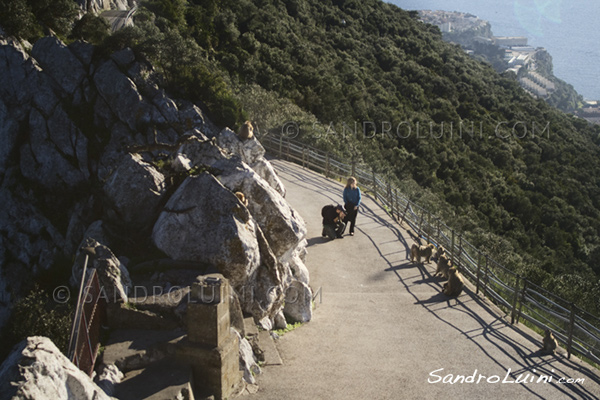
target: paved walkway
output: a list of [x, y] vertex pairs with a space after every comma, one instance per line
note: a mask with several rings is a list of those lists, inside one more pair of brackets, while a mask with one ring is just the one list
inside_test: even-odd
[[[265, 367], [259, 379], [260, 391], [248, 399], [438, 399], [453, 398], [476, 399], [600, 399], [600, 379], [597, 371], [573, 357], [569, 361], [562, 349], [558, 355], [541, 357], [536, 353], [542, 338], [521, 325], [511, 326], [495, 308], [468, 289], [456, 301], [439, 294], [442, 282], [433, 276], [435, 265], [420, 266], [409, 263], [408, 256], [411, 239], [372, 199], [365, 196], [355, 236], [329, 242], [321, 238], [320, 208], [327, 203], [341, 203], [342, 185], [290, 163], [274, 160], [274, 165], [287, 188], [287, 199], [307, 222], [309, 248], [306, 262], [311, 275], [311, 287], [322, 288], [322, 302], [317, 304], [312, 322], [282, 336], [277, 345], [285, 365]], [[473, 377], [481, 383], [431, 384], [449, 374]], [[561, 378], [584, 379], [583, 383], [559, 384]], [[535, 383], [540, 375], [551, 377], [550, 383]], [[528, 384], [500, 383], [515, 381], [520, 375]]]

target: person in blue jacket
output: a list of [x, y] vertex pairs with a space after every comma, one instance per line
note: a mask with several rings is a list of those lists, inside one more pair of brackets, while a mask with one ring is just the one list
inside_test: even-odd
[[348, 177], [347, 184], [343, 192], [343, 199], [345, 206], [346, 213], [347, 215], [345, 221], [350, 223], [349, 233], [352, 237], [354, 235], [354, 231], [356, 219], [361, 201], [361, 192], [357, 185], [357, 180], [353, 177]]

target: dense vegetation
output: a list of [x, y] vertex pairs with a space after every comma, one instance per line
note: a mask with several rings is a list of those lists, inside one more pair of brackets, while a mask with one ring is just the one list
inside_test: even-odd
[[600, 310], [600, 266], [596, 260], [600, 257], [600, 164], [599, 129], [527, 95], [514, 80], [500, 75], [488, 64], [471, 59], [459, 47], [444, 42], [438, 28], [419, 22], [417, 15], [378, 0], [146, 0], [137, 16], [136, 27], [123, 30], [104, 40], [102, 46], [108, 52], [127, 45], [152, 62], [163, 77], [163, 83], [172, 93], [204, 104], [218, 124], [235, 127], [245, 118], [253, 119], [262, 133], [279, 133], [285, 121], [295, 121], [300, 128], [298, 139], [331, 151], [342, 157], [363, 161], [398, 180], [412, 198], [428, 207], [494, 258], [534, 282], [597, 314]]

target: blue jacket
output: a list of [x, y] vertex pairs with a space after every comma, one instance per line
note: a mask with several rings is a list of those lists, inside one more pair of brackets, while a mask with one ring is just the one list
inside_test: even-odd
[[343, 200], [345, 204], [351, 203], [356, 206], [359, 206], [361, 202], [361, 192], [359, 188], [357, 187], [356, 189], [346, 188], [344, 189], [343, 194]]

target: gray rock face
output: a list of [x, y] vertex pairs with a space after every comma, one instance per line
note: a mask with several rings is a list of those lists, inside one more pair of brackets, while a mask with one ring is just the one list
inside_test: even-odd
[[64, 44], [55, 37], [48, 36], [40, 39], [35, 42], [32, 51], [32, 55], [39, 64], [44, 72], [53, 79], [66, 94], [72, 95], [76, 89], [82, 82], [86, 75], [83, 65]]
[[283, 310], [289, 322], [309, 322], [312, 318], [312, 292], [309, 286], [299, 281], [293, 281], [288, 287], [286, 291], [286, 298], [284, 310]]
[[137, 229], [142, 230], [154, 222], [161, 202], [166, 190], [165, 177], [151, 165], [143, 161], [141, 156], [137, 154], [126, 154], [121, 162], [104, 185], [104, 192], [109, 200], [124, 223]]
[[243, 377], [246, 382], [252, 384], [256, 384], [256, 380], [255, 375], [258, 375], [262, 372], [258, 364], [253, 352], [252, 346], [246, 338], [243, 338], [238, 334], [240, 341], [240, 368], [243, 372]]
[[220, 147], [241, 158], [242, 161], [247, 164], [272, 187], [283, 196], [285, 196], [285, 188], [275, 172], [269, 161], [265, 159], [265, 149], [255, 137], [249, 140], [241, 141], [235, 133], [227, 127], [221, 131], [217, 137], [217, 143]]
[[[250, 168], [242, 163], [237, 168], [225, 170], [220, 177], [222, 183], [232, 191], [244, 193], [249, 202], [248, 207], [254, 217], [263, 230], [268, 241], [276, 256], [279, 257], [289, 250], [296, 247], [306, 236], [306, 227], [302, 218], [276, 190]], [[212, 165], [218, 169], [223, 169], [224, 163], [216, 163]]]
[[89, 172], [87, 166], [87, 139], [72, 123], [61, 108], [57, 107], [53, 116], [50, 120], [46, 120], [36, 109], [32, 110], [29, 117], [30, 137], [30, 142], [25, 144], [21, 148], [21, 170], [24, 176], [49, 189], [54, 189], [64, 187], [73, 188], [85, 182], [89, 177]]
[[136, 130], [139, 125], [150, 122], [150, 117], [152, 112], [150, 106], [144, 102], [133, 81], [119, 70], [114, 61], [110, 60], [105, 62], [99, 67], [94, 76], [94, 81], [100, 95], [116, 116], [132, 130]]
[[236, 288], [246, 282], [260, 264], [260, 252], [258, 242], [256, 238], [257, 226], [247, 210], [232, 192], [228, 190], [211, 175], [206, 172], [198, 176], [187, 178], [169, 200], [154, 227], [152, 237], [157, 247], [175, 260], [195, 261], [215, 266]]
[[83, 400], [111, 400], [92, 380], [92, 379], [70, 362], [48, 338], [38, 336], [29, 338], [18, 345], [0, 367], [0, 391], [2, 399], [14, 399], [45, 400], [49, 399], [64, 400], [74, 399]]
[[19, 129], [18, 124], [10, 115], [8, 109], [2, 100], [0, 98], [0, 178], [2, 177], [8, 164], [8, 159], [14, 150]]
[[[84, 240], [81, 247], [88, 247], [93, 249], [95, 255], [90, 256], [87, 267], [89, 276], [92, 269], [96, 269], [100, 284], [103, 290], [103, 295], [106, 299], [108, 303], [126, 303], [128, 300], [128, 296], [132, 289], [132, 282], [127, 269], [117, 258], [109, 248], [93, 239], [89, 238]], [[72, 286], [78, 286], [80, 281], [85, 261], [85, 254], [80, 251], [73, 266], [71, 282]]]

